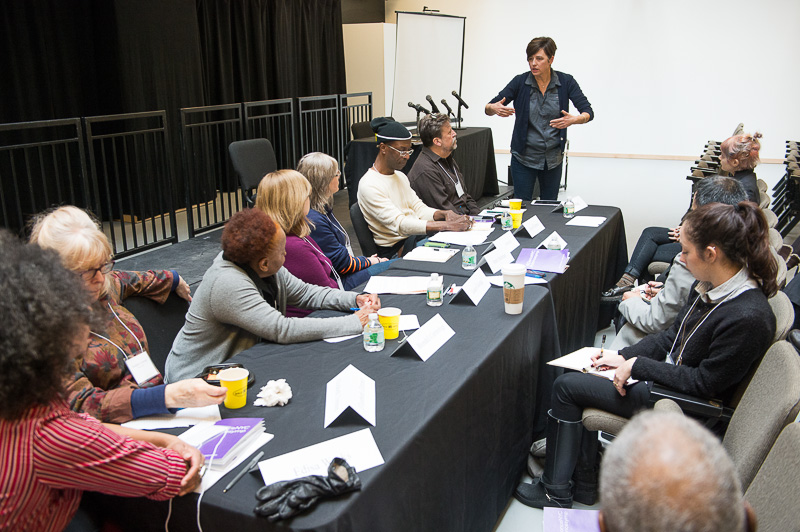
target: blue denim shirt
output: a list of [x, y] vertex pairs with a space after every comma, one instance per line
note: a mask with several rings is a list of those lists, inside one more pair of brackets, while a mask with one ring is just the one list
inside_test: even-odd
[[539, 89], [531, 72], [525, 82], [530, 88], [529, 124], [526, 145], [524, 153], [519, 153], [512, 151], [512, 155], [522, 164], [527, 167], [538, 170], [551, 169], [561, 164], [563, 157], [561, 147], [559, 130], [550, 126], [550, 121], [561, 116], [557, 91], [560, 83], [557, 73], [551, 70], [551, 78], [544, 95]]

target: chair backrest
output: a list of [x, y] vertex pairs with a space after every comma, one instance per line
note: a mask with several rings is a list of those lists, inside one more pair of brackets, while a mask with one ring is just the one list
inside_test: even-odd
[[244, 197], [250, 207], [254, 205], [253, 189], [257, 188], [261, 180], [266, 174], [277, 170], [277, 162], [273, 147], [269, 140], [262, 138], [232, 142], [228, 149], [232, 164], [238, 176]]
[[375, 133], [371, 126], [369, 121], [365, 121], [361, 122], [356, 122], [351, 125], [351, 130], [353, 139], [358, 139], [374, 137]]
[[771, 298], [768, 301], [776, 319], [776, 331], [773, 339], [773, 343], [786, 339], [788, 332], [792, 329], [794, 321], [794, 308], [790, 299], [784, 292], [779, 291]]
[[350, 217], [358, 240], [360, 244], [363, 255], [370, 256], [377, 253], [378, 249], [375, 243], [373, 235], [363, 215], [358, 203], [355, 203], [350, 206]]
[[765, 355], [733, 414], [722, 443], [732, 460], [744, 490], [748, 487], [781, 430], [796, 417], [800, 408], [800, 357], [792, 345], [785, 341], [774, 343]]
[[800, 475], [800, 424], [792, 423], [784, 428], [749, 487], [745, 490], [745, 498], [754, 509], [757, 519], [759, 532], [800, 532], [800, 507], [797, 503], [800, 498], [800, 484], [797, 480]]
[[175, 338], [185, 322], [185, 316], [188, 309], [189, 303], [172, 292], [164, 304], [160, 304], [146, 297], [137, 296], [128, 298], [123, 301], [124, 306], [132, 313], [140, 323], [146, 335], [149, 346], [149, 354], [157, 369], [164, 375], [166, 360]]

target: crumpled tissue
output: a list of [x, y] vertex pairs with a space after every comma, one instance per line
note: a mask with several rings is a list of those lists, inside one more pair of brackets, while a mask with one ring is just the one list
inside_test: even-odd
[[287, 383], [285, 379], [269, 380], [267, 385], [263, 386], [257, 395], [257, 399], [254, 402], [254, 406], [264, 406], [268, 407], [277, 406], [284, 406], [293, 396], [291, 388]]

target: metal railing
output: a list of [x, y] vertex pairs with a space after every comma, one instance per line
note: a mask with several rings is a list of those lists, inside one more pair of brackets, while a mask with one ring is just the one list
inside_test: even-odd
[[373, 116], [372, 92], [363, 92], [361, 93], [340, 94], [341, 130], [341, 134], [342, 142], [345, 146], [349, 141], [353, 139], [351, 128], [353, 124], [361, 122], [368, 122], [372, 120]]
[[300, 153], [305, 154], [312, 152], [319, 152], [326, 153], [336, 159], [342, 167], [343, 149], [340, 121], [340, 102], [339, 95], [329, 95], [298, 98], [298, 128]]
[[0, 125], [0, 220], [3, 227], [20, 234], [30, 216], [54, 205], [71, 204], [96, 211], [98, 203], [95, 189], [91, 189], [87, 177], [82, 124], [79, 118], [7, 124]]
[[225, 222], [234, 213], [243, 208], [236, 175], [231, 166], [228, 154], [228, 146], [231, 142], [242, 140], [244, 136], [244, 129], [241, 104], [223, 105], [180, 109], [181, 124], [182, 154], [186, 212], [189, 238], [200, 232], [216, 228]]
[[95, 212], [103, 222], [103, 227], [117, 256], [121, 257], [156, 246], [178, 241], [174, 207], [172, 203], [172, 172], [171, 153], [168, 148], [166, 114], [163, 110], [119, 115], [88, 117], [84, 119], [90, 176], [99, 188], [99, 205]]
[[298, 160], [296, 148], [296, 130], [294, 116], [294, 102], [292, 98], [271, 100], [244, 103], [244, 119], [246, 139], [265, 138], [271, 142], [275, 152], [278, 168], [294, 168]]

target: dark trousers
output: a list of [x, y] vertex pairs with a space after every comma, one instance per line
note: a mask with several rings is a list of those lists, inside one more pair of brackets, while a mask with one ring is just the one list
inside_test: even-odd
[[535, 184], [538, 178], [540, 186], [540, 195], [542, 200], [556, 200], [558, 196], [558, 192], [560, 184], [562, 164], [548, 170], [546, 163], [543, 171], [530, 168], [522, 164], [512, 155], [511, 162], [511, 169], [514, 187], [514, 197], [527, 201], [531, 201]]
[[647, 227], [642, 233], [637, 243], [625, 272], [638, 279], [646, 270], [647, 266], [654, 261], [670, 263], [681, 250], [680, 243], [671, 240], [669, 236], [669, 229], [660, 227]]
[[626, 396], [621, 396], [612, 382], [604, 378], [593, 375], [571, 371], [568, 371], [556, 379], [553, 385], [552, 402], [552, 413], [555, 418], [566, 421], [581, 421], [583, 409], [589, 407], [600, 409], [618, 415], [630, 418], [638, 411], [647, 407], [650, 392], [647, 383], [641, 382], [628, 386]]

